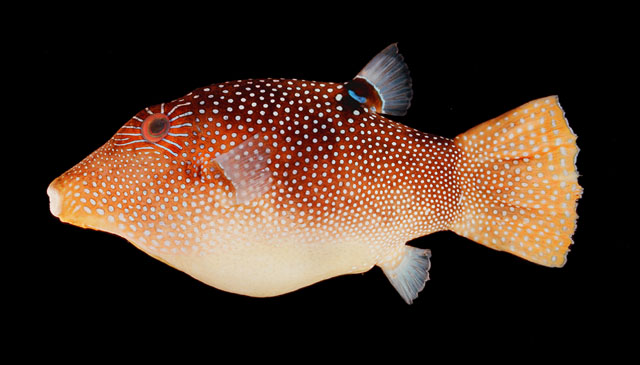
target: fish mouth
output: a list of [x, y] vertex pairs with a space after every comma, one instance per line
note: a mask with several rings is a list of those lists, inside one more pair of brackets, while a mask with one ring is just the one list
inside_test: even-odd
[[93, 223], [94, 217], [90, 214], [82, 209], [82, 206], [74, 198], [70, 198], [70, 191], [66, 188], [64, 179], [62, 177], [58, 177], [50, 183], [47, 189], [47, 194], [49, 198], [49, 206], [51, 214], [57, 218], [62, 222], [85, 228], [93, 228], [90, 223]]
[[60, 218], [60, 214], [62, 210], [62, 200], [60, 192], [56, 186], [55, 187], [56, 179], [47, 187], [47, 194], [49, 198], [50, 208], [51, 213], [56, 217]]
[[65, 181], [61, 178], [57, 178], [47, 187], [47, 194], [49, 198], [49, 206], [51, 214], [63, 222], [84, 228], [89, 228], [97, 230], [109, 231], [109, 229], [113, 230], [112, 225], [105, 219], [101, 216], [97, 215], [78, 199], [76, 199], [66, 187]]

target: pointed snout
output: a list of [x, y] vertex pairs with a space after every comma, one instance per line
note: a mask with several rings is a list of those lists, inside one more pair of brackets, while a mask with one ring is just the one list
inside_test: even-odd
[[62, 209], [62, 200], [60, 192], [58, 188], [56, 187], [57, 183], [57, 178], [48, 186], [47, 190], [47, 194], [49, 198], [50, 208], [51, 213], [56, 217], [59, 217]]
[[72, 178], [73, 184], [69, 182], [69, 175], [65, 173], [51, 182], [47, 189], [47, 194], [49, 198], [49, 206], [51, 214], [63, 222], [85, 228], [89, 228], [111, 232], [115, 232], [117, 228], [117, 224], [114, 219], [113, 215], [107, 214], [108, 209], [103, 202], [104, 199], [98, 199], [98, 193], [90, 190], [91, 183], [84, 184], [84, 182], [75, 183], [75, 179]]

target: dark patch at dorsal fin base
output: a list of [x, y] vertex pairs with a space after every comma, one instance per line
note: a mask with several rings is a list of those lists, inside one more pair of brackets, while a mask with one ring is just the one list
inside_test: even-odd
[[345, 84], [345, 88], [348, 96], [343, 99], [343, 103], [353, 104], [353, 106], [364, 106], [369, 110], [376, 113], [382, 113], [382, 100], [374, 86], [364, 79], [356, 77]]
[[[354, 80], [362, 79], [372, 86], [381, 102], [380, 106], [376, 108], [376, 112], [383, 114], [399, 116], [406, 115], [407, 111], [410, 106], [413, 94], [412, 87], [412, 81], [410, 76], [408, 67], [404, 61], [404, 57], [398, 53], [397, 42], [387, 47], [373, 58], [356, 76]], [[367, 96], [358, 94], [358, 90], [351, 90], [356, 95], [350, 96], [356, 100], [360, 101]]]

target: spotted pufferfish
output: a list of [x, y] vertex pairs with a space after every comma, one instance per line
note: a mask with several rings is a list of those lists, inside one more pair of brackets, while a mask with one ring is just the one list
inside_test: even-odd
[[451, 139], [418, 131], [387, 118], [406, 114], [412, 98], [412, 83], [407, 66], [395, 43], [375, 56], [353, 79], [345, 83], [307, 81], [292, 79], [255, 79], [225, 82], [198, 89], [177, 100], [145, 108], [131, 118], [108, 142], [55, 180], [48, 186], [51, 213], [63, 222], [117, 234], [151, 256], [166, 263], [215, 288], [249, 296], [264, 297], [280, 295], [338, 275], [368, 272], [374, 265], [380, 267], [404, 300], [410, 305], [429, 279], [431, 251], [406, 245], [412, 239], [447, 229], [484, 245], [548, 267], [563, 267], [576, 226], [576, 205], [582, 191], [578, 183], [575, 162], [578, 151], [576, 137], [568, 125], [556, 96], [534, 100]]

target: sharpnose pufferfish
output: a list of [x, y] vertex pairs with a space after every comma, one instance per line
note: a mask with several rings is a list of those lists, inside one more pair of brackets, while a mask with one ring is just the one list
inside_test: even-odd
[[412, 303], [429, 278], [431, 251], [405, 245], [408, 240], [446, 229], [494, 249], [505, 251], [546, 267], [563, 267], [576, 226], [576, 205], [582, 191], [578, 183], [575, 161], [579, 149], [556, 96], [537, 99], [450, 139], [412, 129], [387, 118], [406, 114], [413, 95], [409, 70], [394, 43], [373, 58], [353, 79], [345, 83], [307, 81], [291, 79], [255, 79], [225, 82], [198, 89], [177, 100], [145, 108], [131, 118], [108, 142], [49, 184], [50, 211], [63, 222], [120, 235], [146, 253], [215, 288], [249, 296], [264, 297], [280, 295], [338, 275], [365, 272], [378, 265], [407, 303]]

